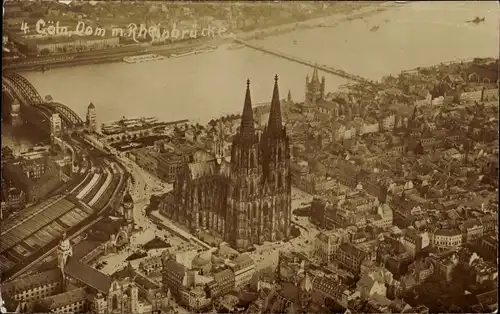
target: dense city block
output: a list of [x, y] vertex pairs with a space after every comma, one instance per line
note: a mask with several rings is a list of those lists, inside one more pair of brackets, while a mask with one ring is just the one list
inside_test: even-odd
[[[280, 32], [279, 26], [340, 14], [347, 23], [389, 10], [418, 3], [270, 3], [194, 3], [83, 1], [11, 1], [4, 5], [4, 60], [10, 66], [2, 75], [2, 128], [0, 244], [1, 299], [2, 313], [249, 313], [491, 313], [498, 309], [498, 143], [499, 59], [471, 58], [401, 71], [373, 80], [340, 69], [311, 62], [254, 42], [265, 31]], [[236, 48], [247, 49], [308, 68], [298, 88], [288, 88], [286, 74], [274, 73], [265, 80], [243, 78], [234, 86], [241, 99], [231, 112], [207, 108], [215, 113], [205, 121], [196, 117], [162, 119], [134, 100], [115, 109], [93, 100], [97, 97], [90, 88], [84, 101], [85, 115], [80, 114], [73, 103], [62, 103], [42, 94], [28, 74], [42, 66], [41, 76], [56, 63], [68, 73], [89, 62], [87, 53], [104, 52], [90, 57], [108, 62], [111, 54], [132, 72], [138, 62], [167, 63], [179, 57], [223, 53], [224, 60]], [[179, 49], [178, 43], [144, 40], [139, 51], [127, 36], [104, 36], [92, 34], [80, 39], [58, 33], [62, 24], [77, 26], [79, 22], [100, 29], [125, 28], [132, 22], [189, 28], [195, 23], [220, 27], [239, 37], [205, 39], [210, 46], [223, 46], [194, 52], [184, 50], [165, 55], [143, 54], [152, 49]], [[178, 93], [206, 93], [201, 80], [185, 90], [179, 77]], [[298, 25], [288, 32], [335, 26], [324, 24]], [[463, 22], [471, 28], [485, 22], [484, 16]], [[331, 78], [342, 78], [351, 83], [330, 88]], [[138, 106], [142, 116], [128, 116], [127, 106]], [[255, 101], [262, 88], [266, 91], [269, 102]], [[47, 58], [82, 58], [75, 64]], [[37, 27], [45, 26], [45, 34], [22, 32]], [[174, 102], [159, 95], [167, 112]], [[225, 80], [218, 94], [230, 93]], [[141, 97], [154, 89], [133, 91]], [[110, 112], [116, 117], [112, 122], [102, 118]], [[61, 23], [49, 30], [49, 20]], [[196, 71], [191, 63], [183, 71]], [[379, 26], [369, 28], [370, 33], [378, 32]], [[135, 86], [123, 86], [123, 93]]]

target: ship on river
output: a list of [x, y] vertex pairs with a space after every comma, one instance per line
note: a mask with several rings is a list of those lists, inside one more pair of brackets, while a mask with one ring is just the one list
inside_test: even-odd
[[477, 24], [481, 23], [485, 21], [485, 18], [484, 17], [480, 18], [476, 16], [473, 20], [467, 21], [467, 23], [470, 23]]
[[142, 62], [160, 60], [165, 59], [165, 57], [163, 56], [158, 55], [154, 54], [146, 54], [144, 55], [128, 57], [124, 57], [123, 60], [124, 61], [127, 63], [138, 63]]
[[174, 53], [169, 56], [169, 57], [174, 58], [182, 57], [186, 56], [193, 55], [197, 52], [193, 51], [187, 51], [189, 52], [178, 53]]
[[215, 49], [215, 47], [206, 47], [208, 48], [204, 48], [196, 50], [195, 50], [179, 53], [174, 53], [170, 55], [171, 58], [175, 58], [187, 56], [197, 54], [214, 51]]
[[230, 46], [226, 49], [230, 50], [234, 50], [242, 48], [246, 45], [243, 44], [234, 44]]

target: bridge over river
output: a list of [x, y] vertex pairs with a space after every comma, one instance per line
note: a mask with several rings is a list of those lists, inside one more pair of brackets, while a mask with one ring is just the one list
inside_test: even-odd
[[285, 53], [266, 48], [262, 46], [250, 43], [246, 41], [237, 38], [233, 38], [235, 42], [242, 44], [250, 48], [260, 51], [294, 62], [298, 63], [315, 68], [319, 70], [363, 84], [367, 84], [375, 86], [379, 86], [379, 83], [362, 77], [358, 75], [352, 74], [340, 69], [335, 68], [325, 65], [320, 65], [314, 62], [302, 59], [298, 57], [289, 55]]
[[2, 74], [2, 92], [6, 94], [13, 100], [17, 100], [21, 106], [21, 115], [24, 120], [38, 127], [43, 131], [50, 133], [50, 118], [53, 113], [58, 113], [62, 120], [63, 124], [66, 129], [72, 129], [83, 125], [83, 120], [71, 109], [67, 106], [63, 104], [51, 101], [45, 101], [30, 82], [20, 74], [13, 72], [7, 72]]

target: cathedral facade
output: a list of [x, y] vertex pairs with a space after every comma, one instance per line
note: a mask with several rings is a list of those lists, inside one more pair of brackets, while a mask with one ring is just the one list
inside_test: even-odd
[[291, 219], [291, 180], [289, 168], [290, 162], [290, 145], [288, 136], [282, 122], [281, 109], [278, 86], [278, 79], [276, 75], [268, 123], [261, 135], [256, 132], [250, 92], [250, 84], [248, 80], [240, 129], [232, 141], [230, 162], [226, 161], [223, 148], [224, 141], [222, 131], [215, 143], [214, 156], [205, 154], [195, 155], [194, 160], [184, 166], [184, 170], [180, 172], [174, 184], [174, 205], [165, 211], [168, 217], [188, 226], [192, 230], [207, 229], [216, 233], [237, 250], [243, 251], [255, 244], [261, 244], [265, 241], [277, 241], [289, 238]]

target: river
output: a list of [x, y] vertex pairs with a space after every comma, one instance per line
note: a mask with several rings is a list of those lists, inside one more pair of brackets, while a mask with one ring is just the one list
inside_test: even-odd
[[[90, 102], [95, 103], [100, 123], [126, 116], [138, 116], [153, 115], [167, 121], [186, 118], [204, 123], [211, 118], [226, 113], [238, 112], [242, 109], [247, 77], [251, 79], [252, 98], [254, 103], [267, 102], [271, 98], [274, 74], [278, 74], [281, 96], [285, 97], [290, 89], [294, 101], [304, 100], [305, 75], [313, 73], [311, 68], [246, 48], [229, 50], [225, 46], [211, 52], [172, 59], [135, 64], [116, 63], [55, 69], [43, 73], [37, 72], [24, 73], [43, 97], [49, 94], [57, 101], [66, 104], [83, 117]], [[480, 57], [497, 57], [499, 49], [498, 35], [499, 25], [498, 4], [492, 1], [463, 2], [412, 2], [367, 18], [343, 22], [336, 26], [302, 30], [255, 41], [269, 48], [302, 58], [338, 68], [371, 79], [378, 80], [384, 75], [416, 67], [435, 64], [456, 59]], [[332, 91], [348, 81], [335, 76], [319, 73], [326, 76], [326, 91]], [[479, 24], [465, 23], [477, 17], [485, 17], [485, 22]], [[380, 27], [375, 31], [369, 30], [375, 26]]]

